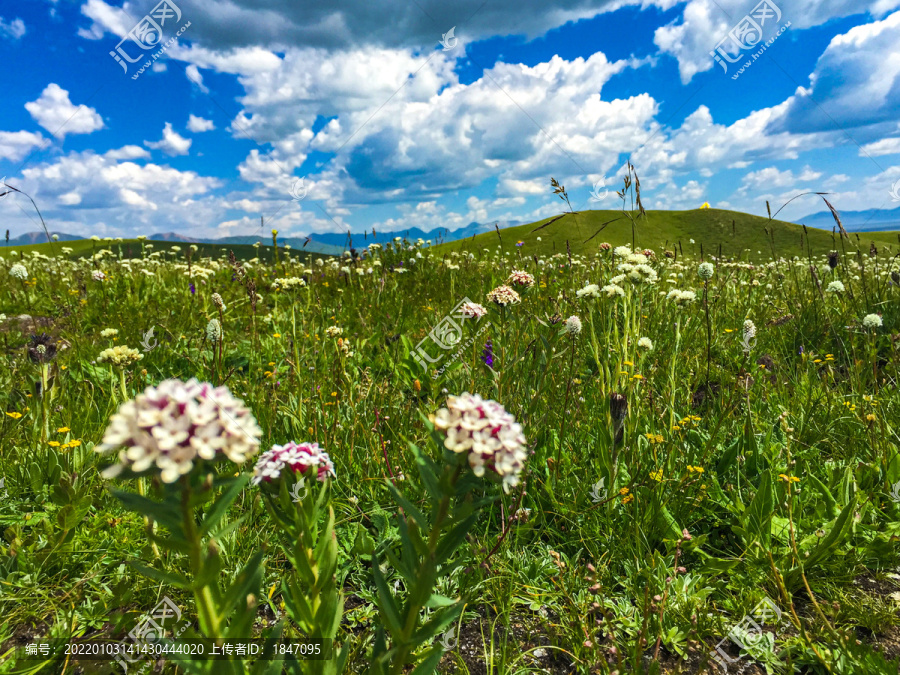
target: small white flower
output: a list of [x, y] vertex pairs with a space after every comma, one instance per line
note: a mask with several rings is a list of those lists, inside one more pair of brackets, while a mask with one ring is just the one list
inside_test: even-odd
[[565, 323], [566, 332], [572, 335], [577, 335], [581, 333], [582, 329], [582, 323], [579, 317], [575, 315], [568, 317]]
[[863, 319], [863, 327], [871, 329], [876, 329], [882, 327], [883, 323], [882, 317], [876, 314], [867, 314]]
[[833, 293], [837, 294], [845, 292], [845, 287], [843, 283], [838, 280], [834, 280], [827, 285], [826, 292], [829, 293]]
[[619, 297], [624, 297], [625, 293], [624, 289], [619, 286], [615, 283], [611, 283], [603, 287], [600, 291], [610, 298]]
[[581, 297], [596, 298], [600, 298], [600, 287], [596, 284], [589, 284], [576, 292], [576, 297], [581, 298]]
[[704, 262], [699, 265], [698, 270], [698, 275], [705, 281], [711, 279], [715, 272], [715, 266], [708, 262]]
[[222, 337], [222, 328], [218, 319], [214, 318], [208, 322], [206, 329], [206, 338], [211, 342], [219, 342]]
[[653, 343], [650, 338], [646, 337], [641, 337], [636, 344], [640, 347], [649, 351], [653, 351]]
[[20, 280], [27, 280], [28, 274], [26, 267], [20, 263], [16, 263], [10, 267], [9, 271], [9, 275]]

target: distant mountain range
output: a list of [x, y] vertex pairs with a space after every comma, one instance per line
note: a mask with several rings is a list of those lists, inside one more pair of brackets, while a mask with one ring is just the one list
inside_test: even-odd
[[[871, 209], [860, 211], [837, 211], [846, 230], [862, 232], [867, 231], [883, 231], [900, 230], [900, 207], [891, 210]], [[822, 211], [797, 220], [793, 222], [821, 229], [831, 230], [836, 224], [830, 211]]]
[[[345, 233], [312, 233], [307, 241], [307, 237], [279, 237], [278, 241], [280, 245], [288, 244], [294, 249], [301, 249], [309, 252], [330, 255], [338, 255], [351, 247], [362, 248], [372, 243], [385, 244], [400, 236], [412, 241], [419, 239], [430, 240], [434, 244], [459, 240], [493, 230], [497, 226], [501, 229], [522, 224], [515, 222], [500, 221], [495, 223], [485, 224], [473, 222], [464, 227], [454, 230], [442, 227], [427, 231], [416, 228], [406, 230], [387, 232]], [[211, 238], [197, 238], [173, 232], [150, 234], [147, 239], [159, 241], [190, 243], [205, 243], [225, 246], [230, 245], [251, 245], [258, 242], [264, 245], [271, 245], [271, 235], [262, 235], [232, 236], [215, 239]], [[44, 232], [29, 232], [9, 240], [8, 244], [17, 246], [44, 243], [48, 240]], [[58, 235], [59, 241], [70, 241], [84, 239], [82, 237], [60, 232], [50, 232]]]

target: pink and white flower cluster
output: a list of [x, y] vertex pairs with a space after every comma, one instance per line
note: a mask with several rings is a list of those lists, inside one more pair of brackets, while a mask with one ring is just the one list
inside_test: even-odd
[[435, 419], [435, 426], [446, 432], [445, 447], [456, 453], [468, 453], [468, 462], [476, 476], [483, 476], [487, 468], [493, 471], [502, 479], [504, 490], [517, 485], [528, 455], [525, 438], [521, 427], [502, 405], [492, 400], [484, 400], [478, 395], [465, 393], [459, 396], [448, 396], [447, 407], [439, 410]]
[[468, 318], [472, 318], [479, 319], [483, 317], [488, 313], [485, 307], [477, 303], [469, 302], [465, 302], [460, 307], [460, 311], [462, 315]]
[[251, 483], [255, 485], [276, 480], [280, 477], [285, 470], [289, 470], [294, 474], [304, 474], [310, 469], [315, 469], [317, 481], [324, 481], [330, 476], [335, 477], [334, 466], [328, 454], [315, 443], [296, 443], [292, 441], [282, 445], [276, 445], [260, 456], [254, 469], [254, 473]]
[[198, 460], [215, 460], [225, 457], [238, 465], [258, 452], [262, 432], [250, 410], [224, 386], [215, 387], [211, 384], [192, 379], [187, 382], [169, 378], [155, 387], [149, 386], [133, 400], [125, 402], [112, 417], [101, 444], [95, 450], [108, 454], [119, 447], [118, 462], [105, 470], [103, 475], [108, 478], [117, 476], [127, 469], [139, 473], [155, 467], [164, 483], [172, 483], [191, 471]]
[[487, 295], [487, 299], [499, 306], [504, 307], [508, 305], [521, 303], [521, 299], [518, 293], [507, 285], [502, 285], [490, 291]]
[[524, 271], [517, 270], [513, 270], [507, 280], [507, 283], [527, 289], [535, 285], [535, 281], [533, 275]]

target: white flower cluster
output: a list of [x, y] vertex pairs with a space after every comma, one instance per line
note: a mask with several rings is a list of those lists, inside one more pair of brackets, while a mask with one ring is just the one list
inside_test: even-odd
[[343, 329], [336, 325], [330, 327], [326, 329], [325, 333], [327, 337], [332, 338], [340, 337], [343, 333]]
[[138, 350], [130, 348], [124, 345], [122, 345], [103, 350], [98, 356], [97, 361], [103, 363], [108, 362], [117, 367], [123, 368], [142, 359], [143, 355]]
[[294, 474], [304, 474], [311, 468], [316, 471], [316, 479], [322, 481], [335, 476], [334, 466], [328, 454], [315, 443], [296, 443], [292, 441], [284, 445], [275, 445], [259, 457], [254, 469], [254, 473], [251, 483], [255, 485], [276, 480], [281, 477], [283, 470], [288, 469]]
[[302, 278], [294, 277], [287, 278], [279, 278], [274, 280], [271, 285], [274, 290], [286, 290], [290, 291], [306, 286], [306, 282]]
[[653, 351], [653, 343], [651, 339], [647, 337], [641, 337], [636, 344], [640, 347], [649, 351]]
[[513, 270], [507, 280], [507, 283], [527, 289], [535, 285], [535, 278], [529, 273], [518, 270]]
[[600, 298], [600, 287], [596, 284], [588, 284], [583, 288], [577, 291], [576, 292], [576, 297], [580, 298], [584, 297], [593, 298]]
[[118, 335], [119, 331], [113, 328], [106, 328], [101, 331], [100, 335], [105, 338], [114, 337]]
[[28, 274], [26, 267], [20, 263], [16, 263], [10, 267], [9, 271], [9, 275], [20, 280], [27, 280]]
[[827, 285], [826, 292], [829, 293], [833, 293], [837, 294], [845, 292], [845, 287], [843, 283], [838, 280], [834, 280]]
[[103, 282], [106, 278], [106, 274], [99, 270], [94, 270], [91, 275], [93, 280], [99, 282]]
[[743, 338], [746, 343], [748, 341], [756, 336], [756, 327], [753, 321], [748, 319], [744, 321], [743, 326]]
[[676, 307], [682, 307], [695, 301], [696, 299], [696, 294], [694, 291], [673, 289], [667, 295], [667, 299], [675, 303]]
[[602, 293], [606, 294], [607, 298], [624, 297], [625, 293], [624, 289], [614, 283], [612, 283], [607, 285], [600, 289]]
[[568, 317], [565, 323], [565, 328], [567, 333], [573, 335], [577, 335], [581, 333], [582, 329], [582, 323], [579, 317], [575, 315]]
[[435, 420], [436, 427], [446, 432], [445, 447], [456, 453], [468, 453], [468, 462], [476, 476], [483, 476], [486, 468], [495, 472], [501, 479], [505, 490], [518, 484], [527, 456], [526, 441], [521, 427], [509, 413], [497, 402], [482, 399], [479, 395], [465, 393], [459, 396], [448, 396], [447, 407], [438, 411]]
[[465, 317], [479, 319], [487, 314], [487, 308], [477, 303], [467, 302], [460, 305], [460, 312]]
[[196, 461], [218, 459], [223, 456], [239, 464], [258, 452], [261, 430], [249, 409], [226, 388], [192, 379], [187, 382], [172, 379], [161, 382], [157, 387], [150, 386], [133, 400], [123, 404], [111, 419], [98, 452], [108, 453], [120, 447], [118, 462], [104, 471], [103, 475], [108, 478], [117, 476], [127, 469], [139, 474], [155, 466], [164, 482], [171, 483], [191, 471]]
[[508, 286], [504, 285], [501, 285], [487, 294], [487, 299], [500, 306], [506, 306], [512, 304], [517, 304], [521, 302], [521, 299], [517, 292]]
[[211, 294], [211, 299], [214, 305], [222, 311], [224, 312], [227, 308], [220, 294], [215, 292]]
[[613, 255], [617, 257], [626, 257], [632, 254], [632, 250], [626, 245], [616, 247], [613, 251]]
[[[644, 283], [654, 284], [658, 278], [656, 271], [650, 266], [644, 262], [637, 263], [626, 261], [617, 266], [618, 271], [622, 272], [625, 278], [635, 284]], [[629, 256], [629, 260], [636, 258], [646, 261], [646, 258], [641, 254], [636, 254], [632, 256]]]
[[206, 339], [212, 342], [217, 342], [222, 339], [222, 325], [218, 319], [210, 319], [206, 326]]
[[883, 323], [882, 317], [877, 314], [867, 314], [863, 319], [863, 327], [870, 329], [876, 329], [882, 327]]
[[708, 262], [704, 262], [699, 265], [698, 270], [698, 275], [704, 280], [709, 280], [713, 276], [715, 272], [715, 268], [713, 264]]

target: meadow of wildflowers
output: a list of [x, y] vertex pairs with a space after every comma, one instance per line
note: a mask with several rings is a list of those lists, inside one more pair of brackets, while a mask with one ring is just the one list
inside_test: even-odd
[[[554, 673], [711, 672], [896, 673], [900, 656], [900, 439], [899, 260], [888, 250], [861, 252], [848, 242], [827, 255], [746, 260], [597, 243], [596, 252], [523, 254], [522, 247], [446, 250], [398, 238], [392, 244], [353, 249], [340, 258], [315, 258], [282, 248], [266, 258], [205, 257], [193, 246], [167, 255], [136, 244], [131, 258], [102, 243], [85, 257], [9, 252], [0, 260], [0, 405], [1, 655], [11, 672], [163, 672]], [[21, 660], [19, 647], [34, 638], [132, 640], [137, 623], [165, 597], [187, 622], [174, 639], [325, 638], [329, 659], [205, 661], [184, 656], [134, 661], [71, 661], [63, 654]]]

